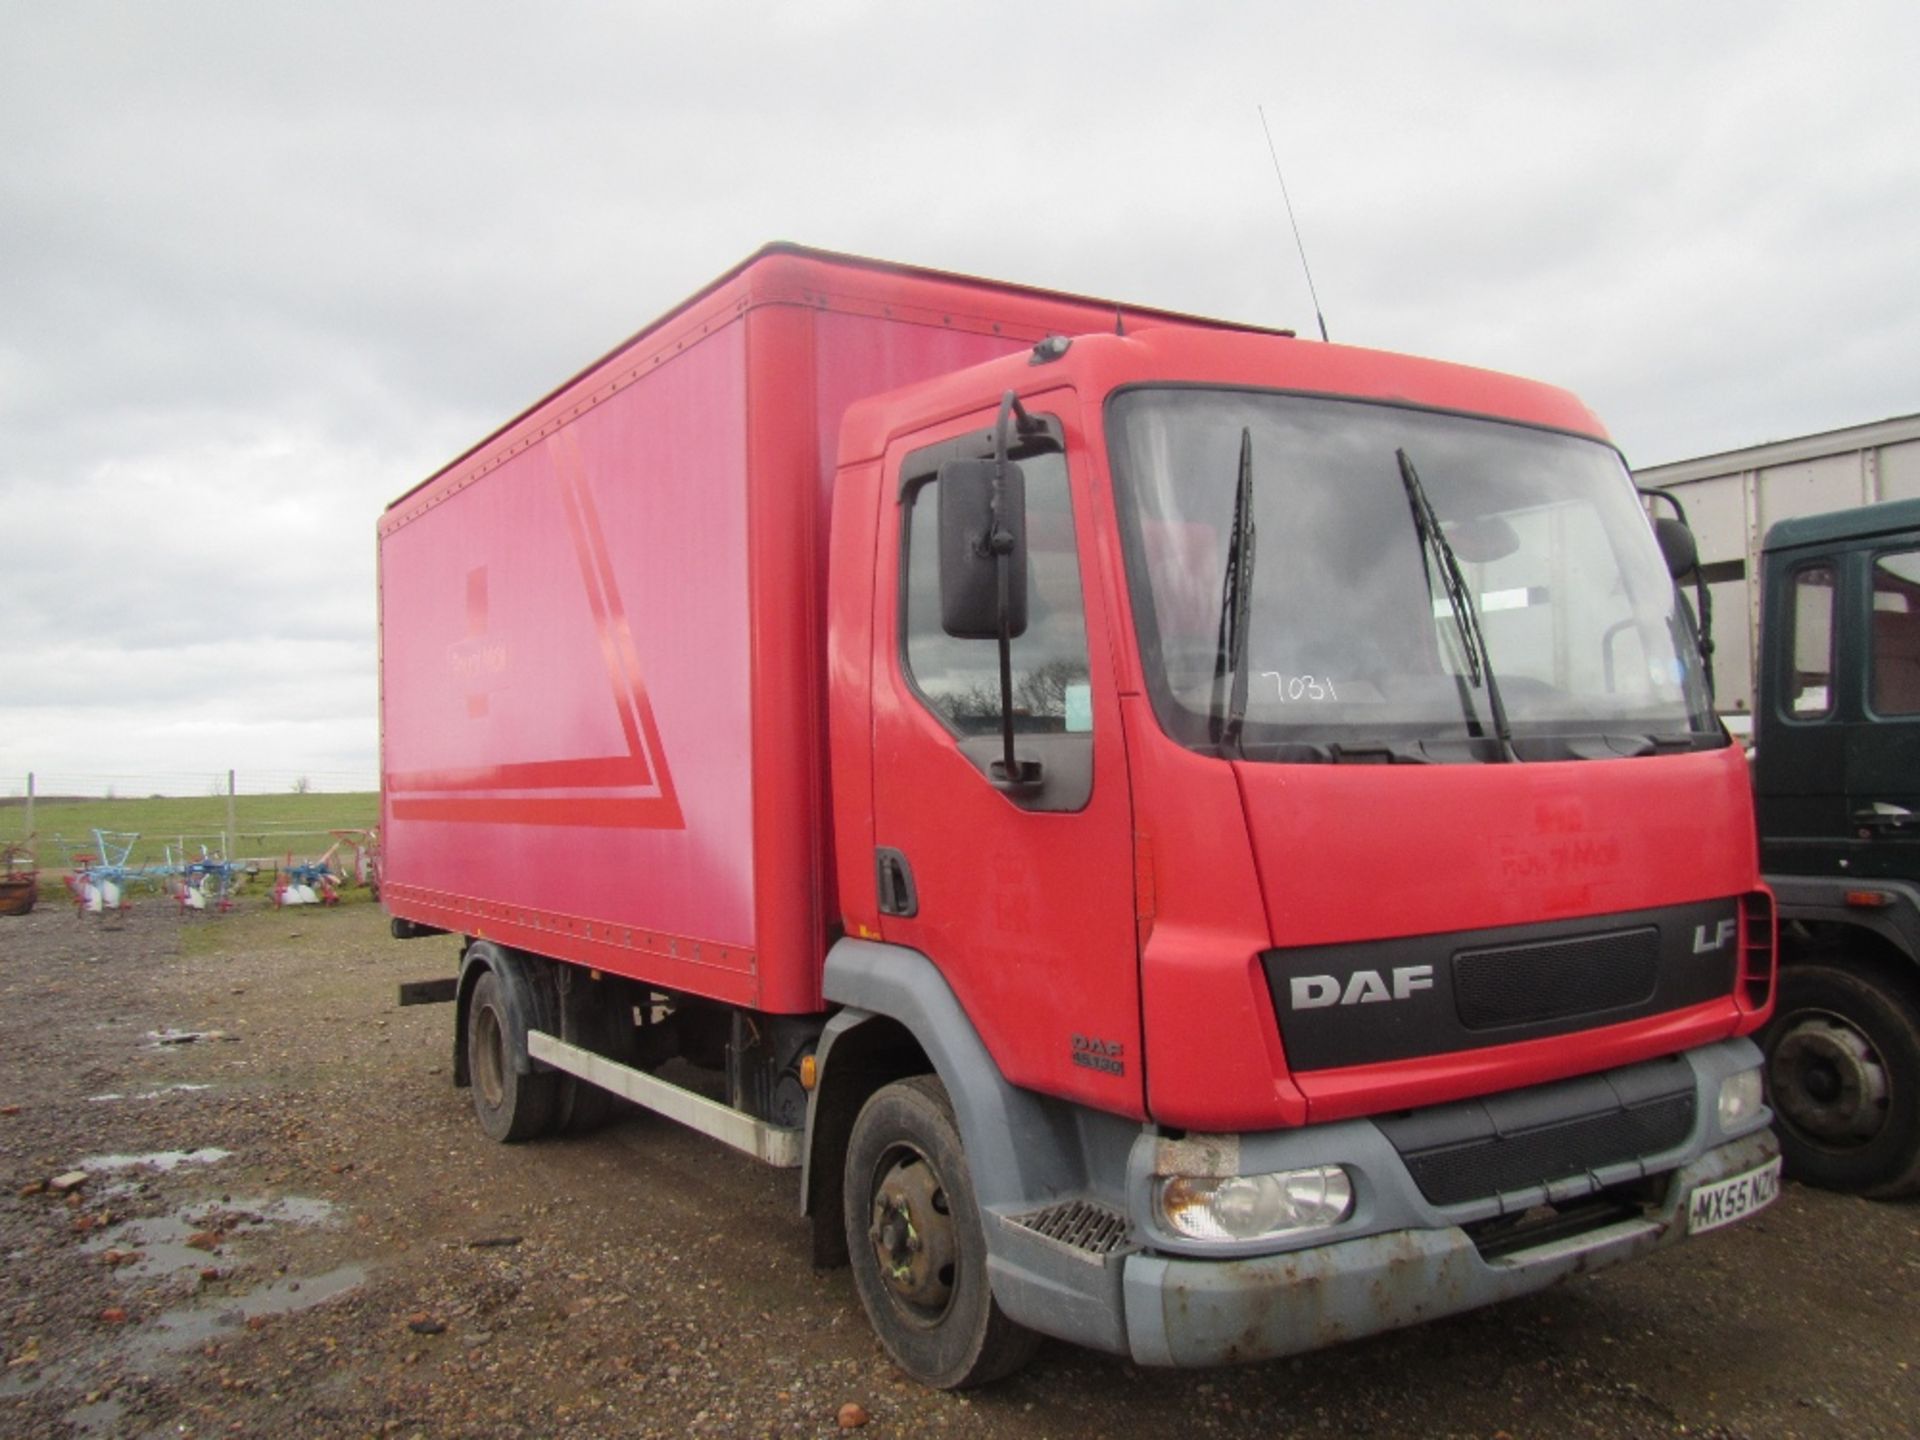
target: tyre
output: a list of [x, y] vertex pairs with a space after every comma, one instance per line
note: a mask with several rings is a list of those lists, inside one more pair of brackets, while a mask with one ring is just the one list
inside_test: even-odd
[[556, 1119], [560, 1076], [554, 1072], [517, 1073], [500, 977], [488, 969], [475, 982], [468, 1009], [467, 1050], [474, 1110], [484, 1134], [498, 1143], [517, 1143], [547, 1133]]
[[1766, 1078], [1787, 1174], [1810, 1185], [1884, 1198], [1920, 1192], [1920, 1018], [1907, 995], [1844, 963], [1798, 963], [1781, 967], [1777, 1012], [1759, 1039], [1766, 1054]]
[[577, 1076], [562, 1074], [555, 1077], [559, 1082], [555, 1113], [554, 1133], [573, 1136], [585, 1135], [606, 1125], [618, 1111], [621, 1098]]
[[1040, 1338], [1005, 1316], [990, 1293], [985, 1240], [968, 1166], [946, 1091], [936, 1078], [923, 1076], [886, 1085], [869, 1098], [856, 1119], [849, 1140], [845, 1170], [844, 1217], [855, 1286], [875, 1332], [898, 1367], [931, 1388], [952, 1389], [981, 1385], [1008, 1375], [1029, 1360]]

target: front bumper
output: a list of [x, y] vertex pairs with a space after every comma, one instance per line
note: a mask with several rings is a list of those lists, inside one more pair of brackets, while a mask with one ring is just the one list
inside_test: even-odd
[[1458, 1226], [1394, 1230], [1316, 1248], [1229, 1260], [1200, 1260], [1148, 1254], [1128, 1255], [1122, 1277], [1127, 1345], [1136, 1362], [1155, 1365], [1202, 1366], [1284, 1356], [1413, 1324], [1538, 1291], [1571, 1275], [1629, 1260], [1686, 1236], [1688, 1204], [1696, 1188], [1758, 1168], [1779, 1154], [1772, 1131], [1762, 1130], [1709, 1150], [1675, 1172], [1662, 1204], [1645, 1214], [1488, 1261], [1466, 1232]]

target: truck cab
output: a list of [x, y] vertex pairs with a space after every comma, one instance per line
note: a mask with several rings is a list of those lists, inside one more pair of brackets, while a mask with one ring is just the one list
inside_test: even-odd
[[1761, 663], [1754, 719], [1754, 784], [1762, 866], [1782, 905], [1782, 1003], [1766, 1034], [1769, 1085], [1789, 1166], [1812, 1182], [1884, 1196], [1911, 1193], [1920, 1183], [1920, 859], [1920, 501], [1904, 500], [1779, 522], [1767, 532], [1762, 551]]
[[[860, 1053], [929, 1049], [970, 1160], [997, 1305], [1018, 1319], [1156, 1364], [1275, 1355], [1513, 1293], [1648, 1249], [1770, 1199], [1774, 1163], [1751, 1041], [1772, 1000], [1773, 913], [1744, 836], [1752, 811], [1744, 757], [1714, 718], [1688, 623], [1622, 463], [1591, 414], [1563, 391], [1460, 367], [1252, 336], [1145, 329], [1134, 335], [1082, 335], [855, 405], [846, 416], [835, 488], [829, 625], [835, 838], [848, 936], [827, 954], [820, 1114], [833, 1112], [832, 1073], [867, 1024], [884, 1037]], [[846, 1175], [810, 1204], [843, 1209], [862, 1298], [897, 1357], [934, 1309], [956, 1305], [885, 1238], [942, 1229], [895, 1167], [863, 1172], [857, 1142]], [[1026, 593], [1001, 662], [993, 627], [946, 624], [946, 488], [988, 462], [1020, 502]]]

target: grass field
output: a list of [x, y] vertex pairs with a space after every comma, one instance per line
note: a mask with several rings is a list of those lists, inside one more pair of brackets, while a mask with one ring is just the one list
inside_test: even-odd
[[[143, 799], [39, 800], [34, 806], [34, 847], [42, 870], [64, 869], [74, 853], [95, 851], [94, 829], [140, 835], [129, 863], [150, 864], [164, 860], [167, 846], [197, 859], [201, 846], [219, 852], [227, 819], [227, 798], [218, 795], [202, 797], [159, 797]], [[378, 792], [240, 795], [233, 802], [238, 835], [226, 846], [232, 859], [284, 859], [290, 851], [296, 859], [316, 857], [329, 846], [332, 829], [367, 829], [378, 823]], [[0, 840], [23, 839], [26, 820], [24, 806], [0, 807]]]

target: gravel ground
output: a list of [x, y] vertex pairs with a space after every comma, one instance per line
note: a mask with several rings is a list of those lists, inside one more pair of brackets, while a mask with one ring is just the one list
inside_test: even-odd
[[[183, 916], [153, 900], [106, 924], [56, 904], [0, 924], [0, 1435], [801, 1436], [840, 1434], [842, 1406], [860, 1406], [866, 1435], [1051, 1437], [1148, 1435], [1611, 1436], [1907, 1436], [1920, 1431], [1920, 1212], [1792, 1187], [1759, 1219], [1529, 1300], [1291, 1361], [1204, 1373], [1159, 1373], [1056, 1344], [1013, 1381], [966, 1397], [926, 1392], [900, 1379], [871, 1338], [845, 1272], [814, 1273], [793, 1180], [655, 1117], [635, 1114], [590, 1138], [502, 1148], [485, 1142], [450, 1079], [451, 1007], [395, 1008], [396, 982], [452, 973], [453, 941], [391, 942], [375, 906]], [[78, 1169], [89, 1178], [64, 1195], [47, 1183]]]

